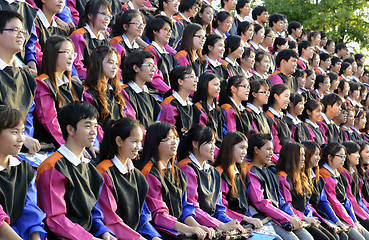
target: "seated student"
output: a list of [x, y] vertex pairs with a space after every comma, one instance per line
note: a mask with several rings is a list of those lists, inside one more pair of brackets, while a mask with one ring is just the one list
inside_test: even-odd
[[329, 69], [329, 72], [333, 72], [334, 73], [339, 74], [342, 64], [341, 60], [337, 56], [333, 56], [331, 60], [331, 65]]
[[[185, 28], [192, 23], [191, 22], [190, 18], [193, 18], [196, 14], [198, 11], [200, 7], [200, 1], [198, 0], [189, 0], [185, 1], [180, 1], [179, 7], [179, 11], [177, 15], [173, 18], [179, 21], [183, 24], [184, 28]], [[183, 36], [185, 36], [184, 33]]]
[[279, 153], [282, 146], [291, 140], [292, 133], [286, 121], [286, 117], [283, 113], [287, 108], [290, 101], [290, 96], [291, 92], [285, 84], [275, 84], [271, 89], [268, 101], [264, 106], [264, 110], [269, 117], [272, 121], [272, 127], [271, 131], [273, 138], [273, 145], [275, 153]]
[[109, 45], [108, 39], [104, 35], [103, 33], [107, 28], [109, 24], [112, 17], [110, 4], [105, 0], [92, 0], [87, 3], [84, 15], [80, 22], [80, 28], [74, 31], [70, 36], [74, 44], [76, 52], [78, 54], [74, 62], [74, 65], [78, 73], [79, 79], [86, 79], [87, 69], [90, 60], [90, 56], [93, 50], [97, 47], [103, 45]]
[[[174, 162], [177, 151], [177, 147], [179, 140], [179, 136], [174, 126], [168, 123], [162, 122], [156, 122], [148, 128], [146, 133], [142, 157], [141, 171], [145, 177], [149, 186], [148, 193], [146, 197], [146, 202], [148, 207], [152, 214], [152, 223], [161, 228], [167, 229], [168, 234], [186, 233], [191, 234], [196, 234], [199, 239], [203, 239], [208, 234], [209, 238], [215, 237], [215, 233], [213, 229], [206, 227], [195, 220], [195, 212], [194, 205], [188, 202], [187, 197], [188, 192], [186, 191], [187, 179], [184, 173], [176, 166]], [[165, 238], [169, 240], [174, 238]]]
[[267, 104], [270, 93], [269, 87], [265, 81], [261, 80], [255, 80], [250, 82], [250, 91], [248, 100], [246, 106], [246, 110], [248, 114], [249, 119], [253, 129], [259, 132], [266, 134], [272, 134], [272, 120], [269, 120], [267, 115], [262, 109], [263, 105]]
[[[251, 40], [253, 36], [254, 32], [254, 25], [247, 21], [243, 21], [245, 22], [240, 22], [238, 25], [237, 31], [237, 35], [241, 36], [242, 39], [245, 44], [247, 44], [249, 40]], [[247, 0], [242, 0], [245, 1], [249, 1]], [[242, 1], [238, 1], [238, 3], [240, 2]]]
[[358, 108], [362, 107], [359, 100], [361, 88], [361, 86], [359, 83], [353, 82], [349, 82], [350, 87], [349, 88], [348, 95], [346, 98], [346, 100], [348, 107], [353, 107]]
[[218, 77], [213, 73], [207, 72], [200, 76], [198, 85], [197, 90], [194, 94], [193, 98], [193, 102], [195, 105], [201, 112], [199, 123], [207, 126], [212, 129], [215, 133], [217, 137], [217, 144], [221, 143], [223, 138], [226, 134], [225, 121], [225, 114], [224, 110], [219, 107], [217, 100], [219, 96], [220, 92], [220, 81]]
[[318, 143], [319, 146], [323, 145], [322, 144], [327, 142], [327, 138], [324, 134], [322, 130], [317, 123], [321, 120], [322, 114], [322, 105], [319, 101], [315, 100], [307, 100], [307, 101], [304, 106], [304, 109], [301, 116], [301, 120], [304, 121], [305, 125], [308, 127], [309, 133], [309, 140], [312, 140]]
[[253, 75], [251, 76], [250, 81], [258, 80], [262, 80], [266, 81], [270, 88], [272, 87], [272, 83], [268, 80], [269, 75], [269, 71], [271, 64], [271, 55], [268, 53], [259, 51], [259, 52], [256, 53], [254, 67]]
[[132, 161], [138, 157], [138, 153], [141, 147], [141, 143], [143, 138], [143, 131], [141, 126], [138, 121], [127, 117], [119, 120], [110, 122], [105, 129], [105, 133], [103, 141], [101, 145], [101, 159], [105, 159], [97, 167], [104, 179], [104, 184], [100, 196], [99, 203], [104, 214], [104, 222], [108, 228], [112, 229], [116, 234], [119, 239], [137, 239], [142, 240], [146, 237], [153, 240], [159, 240], [161, 236], [150, 223], [151, 215], [145, 200], [149, 187], [144, 177], [140, 171], [134, 167]]
[[300, 94], [296, 93], [291, 93], [290, 96], [290, 100], [287, 109], [286, 117], [285, 120], [288, 126], [288, 127], [291, 131], [291, 139], [289, 140], [301, 143], [309, 140], [309, 131], [305, 123], [300, 120], [299, 117], [303, 113], [305, 101], [304, 97]]
[[134, 118], [140, 121], [144, 126], [146, 128], [156, 121], [161, 110], [160, 104], [156, 100], [154, 97], [149, 94], [146, 84], [152, 81], [155, 70], [154, 55], [147, 51], [132, 51], [132, 57], [127, 58], [124, 63], [123, 78], [123, 84], [124, 82], [122, 93], [127, 110], [126, 111], [126, 115]]
[[306, 76], [307, 76], [306, 72], [299, 69], [296, 69], [295, 73], [291, 75], [296, 78], [298, 85], [298, 93], [301, 94], [305, 92], [306, 91], [305, 87], [306, 83]]
[[344, 129], [342, 128], [342, 124], [344, 124], [346, 122], [348, 114], [347, 108], [345, 104], [342, 104], [341, 106], [341, 110], [339, 116], [333, 118], [332, 120], [334, 124], [334, 127], [338, 129], [334, 131], [336, 131], [338, 132], [338, 136], [337, 141], [338, 142], [342, 143], [344, 141], [345, 135]]
[[244, 77], [239, 75], [240, 76], [234, 76], [228, 79], [228, 81], [223, 81], [221, 84], [221, 89], [219, 101], [219, 104], [225, 112], [226, 118], [225, 125], [226, 123], [227, 132], [235, 131], [239, 131], [246, 135], [252, 128], [251, 122], [246, 109], [243, 105], [241, 101], [247, 101], [249, 96], [250, 89], [250, 85], [248, 80]]
[[261, 213], [272, 218], [276, 222], [272, 224], [275, 231], [282, 239], [314, 239], [302, 226], [302, 222], [299, 217], [294, 214], [290, 205], [284, 199], [281, 192], [278, 177], [265, 165], [269, 164], [273, 155], [273, 147], [271, 135], [256, 133], [250, 137], [248, 141], [249, 143], [247, 154], [250, 159], [250, 163], [247, 167], [247, 176], [249, 180], [249, 186], [248, 190], [249, 202]]
[[349, 82], [348, 82], [344, 80], [340, 80], [337, 88], [335, 92], [336, 93], [340, 96], [343, 102], [346, 106], [348, 105], [346, 101], [346, 99], [348, 95], [350, 88]]
[[364, 135], [361, 131], [365, 128], [367, 120], [367, 112], [363, 110], [359, 109], [356, 112], [354, 121], [354, 125], [351, 127], [354, 132], [353, 136], [354, 136], [353, 142], [354, 141], [365, 141], [366, 139]]
[[57, 118], [57, 114], [60, 108], [74, 101], [81, 101], [84, 88], [79, 81], [71, 80], [71, 76], [73, 61], [76, 55], [74, 50], [72, 41], [67, 37], [59, 36], [51, 36], [46, 42], [44, 46], [44, 54], [41, 69], [41, 75], [36, 78], [37, 84], [35, 99], [35, 116], [37, 120], [35, 124], [35, 138], [42, 142], [49, 143], [53, 143], [57, 147], [65, 143], [62, 134]]
[[319, 101], [321, 101], [325, 95], [327, 95], [330, 88], [330, 81], [328, 76], [324, 74], [320, 74], [316, 76], [316, 79], [314, 83], [314, 90], [316, 94], [318, 102]]
[[115, 23], [112, 28], [112, 38], [109, 43], [117, 50], [120, 56], [121, 60], [121, 69], [125, 59], [131, 52], [135, 50], [139, 50], [140, 47], [137, 42], [136, 39], [142, 36], [146, 23], [145, 25], [144, 19], [140, 13], [136, 10], [131, 9], [124, 12], [118, 15]]
[[99, 123], [98, 132], [98, 138], [101, 143], [103, 134], [102, 128], [105, 124], [105, 122], [111, 119], [118, 119], [125, 116], [125, 102], [123, 97], [121, 94], [122, 89], [120, 83], [118, 72], [119, 56], [117, 51], [112, 46], [99, 46], [92, 52], [87, 70], [87, 77], [85, 83], [85, 91], [83, 94], [83, 100], [93, 105], [98, 110], [99, 114], [98, 123]]
[[265, 31], [263, 26], [258, 24], [254, 24], [254, 32], [252, 36], [251, 40], [248, 41], [249, 46], [256, 52], [260, 48], [260, 44], [263, 42], [265, 35]]
[[229, 36], [231, 35], [229, 31], [231, 30], [233, 23], [234, 18], [233, 17], [230, 12], [224, 11], [219, 11], [214, 21], [213, 28], [214, 26], [213, 33], [218, 35], [224, 39], [224, 40]]
[[161, 103], [162, 109], [160, 116], [160, 121], [168, 122], [173, 125], [178, 129], [179, 133], [179, 137], [182, 138], [191, 127], [199, 122], [200, 112], [197, 107], [193, 106], [193, 105], [189, 98], [190, 94], [194, 93], [197, 89], [198, 78], [192, 68], [188, 66], [181, 66], [175, 68], [171, 71], [169, 76], [172, 88], [172, 90], [170, 90], [166, 93], [164, 101]]
[[352, 77], [352, 80], [356, 82], [361, 83], [360, 79], [361, 79], [364, 73], [364, 65], [361, 63], [357, 62], [357, 71], [355, 72], [354, 73]]
[[222, 0], [220, 1], [221, 7], [221, 11], [217, 13], [217, 17], [220, 12], [226, 12], [230, 13], [232, 17], [231, 21], [229, 21], [223, 22], [230, 26], [230, 29], [226, 32], [228, 32], [233, 35], [236, 34], [237, 29], [237, 25], [234, 17], [233, 17], [235, 12], [236, 6], [238, 1], [232, 0]]
[[[251, 215], [248, 204], [247, 187], [248, 182], [246, 179], [246, 168], [245, 159], [248, 145], [246, 136], [239, 132], [231, 132], [225, 137], [225, 141], [222, 144], [218, 155], [214, 163], [215, 168], [220, 172], [221, 178], [222, 202], [229, 211], [233, 211], [245, 215], [243, 221], [251, 224], [256, 228], [260, 227], [262, 223], [260, 222], [259, 218], [261, 218], [260, 214], [253, 212], [255, 217], [249, 216]], [[275, 239], [281, 239], [277, 235]]]
[[175, 49], [176, 50], [180, 44], [180, 42], [182, 38], [184, 27], [180, 20], [174, 18], [173, 16], [178, 13], [178, 8], [180, 3], [179, 1], [163, 0], [159, 0], [158, 9], [159, 14], [163, 16], [166, 16], [171, 19], [172, 25], [172, 31], [171, 36], [169, 41], [169, 45], [174, 51], [169, 53], [173, 55], [177, 54], [176, 53]]
[[282, 83], [286, 84], [291, 90], [291, 92], [297, 92], [298, 90], [298, 85], [296, 79], [295, 79], [291, 76], [295, 71], [297, 64], [298, 55], [294, 51], [289, 49], [284, 49], [286, 50], [283, 50], [277, 55], [276, 60], [276, 66], [278, 69], [271, 74], [268, 79], [272, 82], [273, 86], [275, 84]]
[[330, 72], [328, 73], [327, 74], [330, 80], [330, 89], [327, 91], [331, 93], [337, 92], [336, 91], [338, 88], [339, 83], [338, 76], [337, 74]]
[[[43, 220], [46, 216], [37, 205], [35, 180], [36, 178], [36, 171], [25, 161], [20, 161], [15, 157], [20, 151], [25, 140], [24, 134], [25, 124], [25, 119], [20, 111], [6, 106], [0, 106], [0, 152], [1, 156], [0, 163], [0, 171], [1, 175], [0, 184], [1, 188], [0, 195], [0, 206], [6, 215], [7, 221], [16, 233], [23, 239], [46, 239], [47, 234], [44, 228]], [[9, 240], [14, 238], [5, 238]]]
[[316, 74], [313, 70], [309, 69], [306, 69], [304, 72], [306, 73], [306, 77], [305, 86], [302, 90], [301, 94], [303, 95], [306, 100], [317, 100], [317, 95], [313, 88], [314, 85], [316, 80]]
[[252, 17], [255, 23], [263, 26], [268, 23], [269, 13], [268, 15], [268, 10], [265, 6], [259, 5], [260, 6], [256, 6], [252, 11]]
[[315, 51], [318, 55], [320, 53], [319, 48], [320, 43], [321, 39], [321, 37], [320, 32], [316, 31], [311, 31], [311, 33], [310, 31], [308, 35], [307, 38], [308, 36], [308, 41], [311, 42], [314, 49], [314, 53]]
[[347, 107], [347, 116], [345, 121], [341, 126], [344, 132], [344, 136], [343, 141], [352, 141], [356, 140], [353, 129], [352, 128], [354, 124], [356, 112], [356, 109], [351, 107]]
[[237, 35], [232, 35], [225, 39], [225, 55], [224, 53], [225, 58], [223, 62], [222, 61], [222, 65], [226, 67], [230, 73], [230, 76], [244, 75], [242, 69], [237, 60], [238, 59], [242, 58], [243, 52], [244, 54], [245, 45], [243, 42], [241, 37]]
[[201, 25], [205, 31], [206, 35], [212, 34], [212, 23], [214, 16], [214, 8], [210, 5], [207, 4], [203, 2], [201, 5], [201, 7], [198, 12], [193, 19], [192, 22]]
[[293, 41], [297, 42], [297, 39], [301, 37], [302, 30], [302, 26], [299, 22], [295, 21], [293, 21], [289, 23], [288, 28], [288, 34], [289, 34], [287, 38], [289, 41]]
[[245, 47], [242, 55], [240, 59], [239, 57], [237, 60], [242, 70], [243, 75], [247, 78], [251, 78], [253, 75], [253, 71], [255, 60], [255, 52], [250, 48]]
[[42, 61], [43, 54], [44, 50], [44, 46], [48, 38], [55, 35], [64, 36], [68, 36], [68, 33], [58, 25], [54, 19], [55, 15], [61, 12], [63, 8], [65, 3], [64, 1], [60, 3], [56, 1], [52, 2], [46, 1], [42, 2], [41, 0], [36, 0], [35, 2], [38, 8], [37, 15], [35, 22], [37, 36], [36, 51], [36, 55], [38, 67], [40, 68]]
[[328, 39], [326, 45], [325, 45], [323, 50], [322, 52], [329, 54], [332, 56], [333, 56], [335, 49], [335, 43], [332, 39]]
[[343, 167], [346, 151], [345, 147], [341, 144], [336, 142], [331, 142], [324, 147], [322, 151], [322, 155], [321, 159], [319, 163], [320, 168], [319, 173], [325, 182], [324, 189], [327, 195], [327, 198], [332, 208], [337, 215], [345, 224], [349, 224], [352, 228], [347, 233], [350, 239], [369, 239], [369, 235], [367, 230], [357, 221], [351, 202], [347, 196], [348, 180], [342, 175], [337, 170]]
[[216, 140], [215, 132], [209, 128], [202, 125], [195, 125], [189, 130], [188, 134], [180, 143], [178, 150], [178, 159], [180, 159], [177, 165], [187, 177], [187, 201], [195, 205], [196, 219], [199, 223], [205, 226], [225, 231], [232, 229], [243, 231], [243, 227], [239, 224], [244, 220], [248, 220], [246, 216], [226, 208], [222, 202], [221, 179], [219, 172], [212, 166], [208, 163], [214, 161], [215, 142]]
[[104, 217], [98, 202], [103, 182], [103, 178], [96, 168], [83, 156], [84, 148], [93, 146], [97, 133], [96, 129], [97, 125], [98, 111], [91, 104], [80, 101], [69, 104], [59, 111], [58, 118], [65, 142], [56, 152], [49, 157], [38, 167], [37, 172], [38, 203], [41, 208], [46, 214], [45, 222], [49, 230], [49, 238], [88, 239], [115, 239], [112, 235], [112, 231], [103, 224]]
[[348, 181], [346, 194], [348, 198], [351, 202], [355, 215], [360, 223], [364, 228], [368, 230], [369, 226], [369, 210], [364, 204], [361, 198], [360, 186], [361, 184], [359, 179], [357, 166], [359, 162], [360, 154], [359, 155], [360, 147], [356, 142], [351, 141], [347, 141], [342, 144], [346, 148], [347, 154], [345, 161], [342, 168], [338, 169], [338, 172], [344, 176]]
[[158, 15], [149, 21], [147, 26], [145, 30], [145, 33], [151, 43], [145, 50], [146, 50], [154, 54], [155, 58], [154, 60], [156, 65], [158, 69], [155, 73], [154, 77], [150, 85], [161, 93], [167, 92], [170, 88], [169, 74], [172, 69], [179, 65], [178, 60], [171, 54], [165, 50], [165, 46], [169, 43], [170, 36], [172, 29], [172, 23], [170, 19], [166, 16]]
[[283, 37], [282, 34], [283, 34], [284, 16], [284, 15], [278, 13], [274, 13], [269, 16], [269, 26], [274, 32], [277, 38], [278, 37]]
[[320, 58], [319, 54], [318, 54], [314, 52], [312, 57], [313, 58], [309, 59], [309, 64], [312, 70], [313, 69], [315, 72], [317, 68], [318, 67], [320, 62]]
[[223, 65], [221, 63], [225, 50], [224, 43], [224, 39], [220, 36], [215, 34], [212, 34], [208, 35], [204, 44], [202, 52], [204, 55], [206, 62], [207, 62], [206, 67], [206, 72], [212, 72], [220, 79], [224, 80], [229, 78], [230, 74], [229, 70]]
[[340, 79], [345, 80], [349, 82], [352, 80], [352, 76], [353, 72], [352, 69], [352, 65], [350, 63], [346, 62], [342, 62], [340, 70], [338, 76], [339, 74]]
[[311, 42], [307, 41], [302, 41], [302, 42], [298, 44], [298, 49], [299, 59], [297, 63], [298, 65], [297, 67], [302, 70], [304, 71], [304, 70], [308, 69], [315, 70], [313, 69], [312, 69], [309, 63], [309, 59], [313, 58], [314, 48]]
[[310, 186], [308, 179], [304, 172], [305, 166], [305, 152], [304, 148], [301, 144], [294, 142], [289, 142], [282, 147], [279, 159], [276, 165], [277, 171], [277, 175], [279, 178], [279, 183], [282, 194], [287, 203], [289, 203], [295, 215], [299, 217], [302, 221], [307, 222], [310, 226], [305, 229], [312, 235], [314, 239], [318, 239], [335, 240], [336, 238], [326, 229], [320, 225], [320, 221], [316, 218], [319, 216], [309, 203], [310, 198], [313, 192], [312, 186]]
[[272, 53], [274, 42], [276, 38], [275, 35], [274, 31], [270, 27], [266, 27], [265, 29], [263, 41], [259, 44], [259, 47], [258, 52], [264, 52], [270, 54]]
[[[305, 151], [305, 166], [304, 170], [307, 180], [310, 185], [312, 189], [311, 198], [310, 196], [309, 202], [314, 209], [315, 213], [318, 217], [321, 225], [331, 233], [335, 238], [335, 239], [346, 240], [349, 238], [345, 232], [347, 232], [347, 226], [339, 219], [329, 203], [324, 189], [325, 183], [323, 179], [319, 174], [319, 163], [321, 152], [321, 148], [316, 142], [312, 141], [306, 141], [302, 143]], [[333, 225], [326, 220], [330, 219], [335, 225]], [[338, 230], [338, 233], [334, 230]]]
[[286, 39], [282, 37], [279, 37], [275, 38], [273, 45], [273, 49], [271, 49], [271, 51], [273, 54], [274, 59], [275, 59], [279, 52], [285, 49], [289, 49], [289, 47], [287, 39]]
[[333, 118], [337, 117], [340, 115], [341, 111], [342, 100], [341, 99], [337, 94], [333, 93], [331, 94], [325, 95], [321, 102], [323, 106], [322, 121], [317, 122], [317, 123], [323, 132], [323, 134], [327, 137], [327, 141], [330, 142], [335, 142], [339, 141], [340, 134], [338, 129], [333, 121]]
[[332, 56], [330, 54], [322, 52], [319, 55], [320, 60], [319, 65], [315, 70], [316, 74], [327, 74], [328, 69], [329, 69], [331, 64], [331, 60]]
[[22, 51], [26, 33], [23, 29], [24, 21], [22, 16], [15, 12], [2, 10], [0, 13], [0, 70], [0, 104], [8, 106], [12, 108], [20, 110], [22, 114], [26, 117], [25, 136], [26, 134], [24, 145], [28, 150], [29, 153], [33, 154], [39, 151], [41, 147], [37, 139], [33, 138], [34, 129], [33, 124], [34, 97], [36, 85], [35, 79], [26, 71], [22, 67], [20, 62], [16, 60], [15, 55], [21, 51]]
[[206, 39], [205, 32], [200, 25], [196, 24], [189, 24], [184, 30], [182, 39], [181, 44], [178, 50], [178, 52], [175, 56], [181, 66], [191, 66], [197, 76], [199, 76], [205, 72], [206, 64], [205, 59], [202, 54], [202, 50]]

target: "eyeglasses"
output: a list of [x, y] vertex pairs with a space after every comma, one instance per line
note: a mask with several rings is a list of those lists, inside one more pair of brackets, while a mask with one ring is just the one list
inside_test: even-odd
[[256, 93], [259, 93], [269, 95], [270, 93], [270, 91], [259, 91]]
[[206, 38], [206, 36], [200, 35], [194, 35], [192, 36], [197, 37], [201, 40], [205, 40]]
[[165, 143], [172, 142], [178, 143], [179, 142], [179, 138], [177, 137], [168, 137], [166, 138], [161, 140], [161, 142]]
[[3, 29], [0, 31], [10, 31], [14, 33], [15, 35], [19, 35], [20, 32], [24, 37], [27, 33], [28, 32], [24, 29], [21, 29], [17, 27], [12, 28]]
[[112, 15], [110, 13], [102, 12], [96, 12], [102, 15], [104, 16], [102, 17], [104, 17], [111, 20], [112, 19]]
[[167, 34], [172, 33], [172, 29], [170, 28], [165, 28], [167, 27], [161, 29], [164, 30]]
[[62, 51], [58, 51], [58, 53], [63, 53], [71, 57], [73, 57], [74, 60], [78, 55], [75, 51], [74, 53], [74, 50], [60, 50]]
[[183, 77], [182, 80], [189, 78], [191, 78], [196, 80], [199, 78], [193, 74], [191, 74], [191, 75]]
[[146, 66], [151, 69], [156, 68], [156, 65], [153, 63], [145, 63], [140, 66]]
[[242, 87], [246, 89], [246, 90], [250, 90], [250, 86], [248, 85], [237, 85], [238, 87]]
[[138, 28], [142, 28], [141, 27], [145, 28], [146, 24], [141, 22], [137, 22], [133, 23], [127, 23], [133, 25], [137, 25]]
[[346, 159], [346, 155], [335, 155], [333, 156], [340, 157], [342, 159]]
[[199, 6], [196, 6], [195, 5], [194, 10], [198, 12], [200, 9], [200, 7]]
[[269, 35], [264, 36], [267, 38], [275, 39], [275, 36]]

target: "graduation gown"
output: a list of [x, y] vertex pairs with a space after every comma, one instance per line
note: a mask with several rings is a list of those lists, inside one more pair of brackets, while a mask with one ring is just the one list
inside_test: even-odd
[[243, 72], [241, 67], [238, 65], [235, 66], [231, 63], [225, 60], [223, 62], [222, 60], [222, 65], [226, 67], [230, 73], [230, 78], [231, 76], [235, 76], [239, 75], [243, 76]]
[[203, 73], [205, 72], [206, 66], [206, 60], [202, 61], [198, 58], [194, 61], [191, 60], [188, 54], [185, 50], [180, 50], [175, 56], [181, 66], [191, 66], [194, 71], [196, 76], [198, 77]]
[[277, 84], [282, 83], [286, 84], [292, 92], [298, 92], [298, 84], [297, 79], [291, 76], [288, 76], [282, 73], [281, 71], [277, 70], [270, 75], [268, 79], [273, 83], [273, 85]]
[[231, 103], [230, 99], [229, 102], [222, 105], [221, 108], [225, 110], [226, 121], [225, 121], [227, 128], [228, 132], [235, 131], [239, 131], [243, 133], [247, 136], [248, 132], [252, 129], [252, 124], [246, 109], [242, 110], [244, 111], [239, 111], [238, 109], [234, 109], [230, 103]]

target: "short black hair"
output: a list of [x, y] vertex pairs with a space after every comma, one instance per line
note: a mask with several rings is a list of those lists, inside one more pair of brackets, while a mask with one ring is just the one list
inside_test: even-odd
[[3, 31], [3, 30], [7, 24], [9, 22], [13, 19], [15, 18], [19, 19], [22, 23], [23, 25], [24, 23], [24, 18], [18, 13], [14, 11], [2, 10], [0, 10], [0, 33], [4, 32]]
[[329, 54], [324, 52], [321, 52], [319, 55], [321, 61], [327, 61], [327, 60], [332, 58], [333, 57]]
[[289, 61], [290, 58], [294, 58], [298, 59], [299, 58], [296, 52], [290, 49], [285, 49], [278, 53], [278, 54], [276, 58], [276, 65], [279, 69], [280, 65], [280, 64], [282, 60]]
[[237, 35], [241, 36], [241, 34], [248, 30], [250, 27], [250, 25], [252, 24], [247, 21], [242, 21], [244, 22], [240, 22], [238, 25], [237, 30]]
[[332, 106], [336, 103], [340, 104], [341, 105], [343, 103], [341, 98], [338, 94], [334, 93], [329, 94], [325, 95], [321, 101], [321, 102], [323, 106], [323, 112], [325, 113], [327, 109], [328, 106]]
[[305, 40], [301, 42], [298, 44], [298, 52], [300, 56], [302, 55], [302, 51], [303, 49], [307, 49], [308, 47], [313, 46], [311, 42], [309, 41], [305, 41]]
[[293, 28], [295, 31], [297, 28], [301, 28], [302, 27], [301, 23], [300, 23], [296, 21], [293, 21], [289, 23], [288, 28], [287, 30], [289, 34], [293, 34], [292, 33]]
[[68, 138], [67, 125], [71, 125], [72, 127], [76, 129], [77, 127], [78, 122], [84, 119], [98, 119], [99, 115], [98, 111], [94, 106], [87, 102], [83, 101], [76, 101], [67, 105], [59, 110], [57, 118], [63, 135], [64, 140], [67, 141]]
[[218, 27], [218, 21], [223, 22], [228, 18], [231, 17], [233, 17], [229, 12], [225, 11], [219, 11], [217, 15], [213, 22], [213, 27], [216, 28]]
[[181, 1], [180, 0], [179, 11], [183, 13], [184, 12], [188, 11], [193, 7], [196, 5], [200, 6], [200, 1], [198, 0], [187, 0], [183, 1]]
[[246, 4], [251, 2], [248, 0], [238, 0], [237, 4], [236, 5], [236, 11], [239, 15], [241, 11], [240, 9], [244, 7], [245, 5]]
[[270, 15], [269, 18], [269, 27], [273, 27], [274, 25], [274, 23], [276, 23], [281, 20], [283, 21], [285, 18], [285, 16], [281, 14], [277, 13], [274, 13]]
[[258, 5], [260, 6], [255, 7], [252, 12], [252, 16], [253, 20], [257, 20], [257, 16], [259, 16], [264, 12], [268, 12], [268, 9], [264, 6]]
[[364, 58], [364, 55], [360, 53], [358, 53], [354, 55], [355, 61], [359, 61], [360, 59]]
[[158, 15], [153, 18], [150, 19], [147, 24], [146, 27], [145, 31], [146, 35], [150, 42], [154, 41], [154, 32], [158, 32], [159, 31], [163, 28], [164, 24], [167, 23], [169, 24], [171, 29], [172, 29], [172, 23], [170, 19], [166, 16], [160, 15]]
[[145, 60], [149, 58], [153, 59], [155, 58], [154, 54], [148, 51], [142, 50], [135, 50], [130, 53], [128, 58], [125, 59], [123, 67], [122, 75], [123, 79], [123, 83], [128, 84], [128, 82], [132, 81], [135, 79], [136, 73], [132, 66], [136, 65], [137, 67], [141, 67]]
[[346, 49], [347, 49], [347, 47], [345, 43], [339, 43], [337, 44], [336, 44], [335, 48], [335, 52], [336, 54], [339, 50]]
[[341, 64], [341, 61], [339, 57], [335, 56], [333, 56], [331, 60], [331, 66], [333, 66], [337, 63], [340, 62]]

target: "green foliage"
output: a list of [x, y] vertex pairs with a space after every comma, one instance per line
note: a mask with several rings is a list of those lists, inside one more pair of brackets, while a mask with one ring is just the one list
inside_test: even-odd
[[304, 27], [304, 29], [313, 30], [322, 30], [326, 32], [329, 38], [333, 39], [337, 42], [358, 42], [362, 47], [366, 47], [369, 43], [369, 39], [367, 37], [369, 34], [369, 3], [365, 0], [312, 0], [308, 1], [302, 0], [264, 0], [264, 4], [268, 9], [269, 13], [281, 13], [287, 16], [289, 22], [294, 21], [300, 22]]

